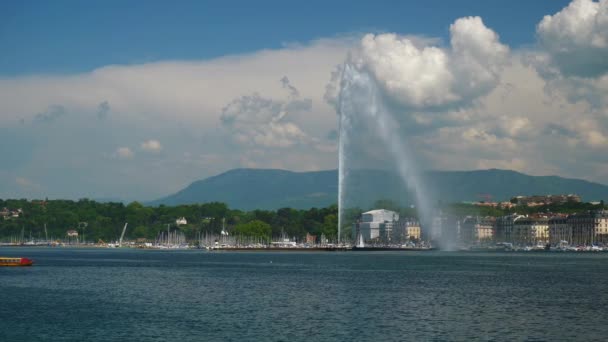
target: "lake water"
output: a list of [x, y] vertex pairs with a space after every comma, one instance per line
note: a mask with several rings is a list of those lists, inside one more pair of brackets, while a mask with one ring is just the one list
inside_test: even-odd
[[35, 260], [35, 266], [28, 268], [0, 268], [0, 341], [345, 341], [413, 341], [525, 340], [542, 341], [565, 340], [608, 341], [607, 309], [608, 305], [608, 254], [576, 254], [538, 253], [518, 254], [417, 252], [253, 253], [232, 252], [66, 249], [0, 248], [0, 256], [27, 256]]

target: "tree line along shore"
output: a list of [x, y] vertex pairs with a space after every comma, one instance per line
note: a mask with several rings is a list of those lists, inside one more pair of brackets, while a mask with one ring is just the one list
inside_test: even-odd
[[[0, 199], [0, 241], [65, 240], [69, 231], [78, 233], [81, 239], [92, 242], [105, 241], [115, 241], [121, 234], [124, 223], [128, 222], [129, 228], [125, 238], [154, 241], [169, 225], [171, 229], [178, 230], [188, 239], [195, 240], [203, 234], [220, 234], [224, 231], [236, 235], [267, 239], [282, 236], [303, 240], [307, 235], [322, 236], [331, 241], [336, 239], [338, 222], [338, 209], [336, 205], [323, 208], [314, 208], [303, 210], [284, 208], [276, 210], [259, 210], [245, 211], [229, 208], [226, 204], [217, 202], [187, 205], [150, 207], [137, 202], [127, 204], [98, 202], [89, 199], [71, 200], [52, 200]], [[437, 203], [438, 208], [458, 216], [476, 215], [497, 217], [514, 213], [522, 214], [547, 213], [562, 213], [567, 214], [585, 211], [606, 209], [605, 204], [572, 203], [549, 205], [535, 207], [519, 206], [508, 208], [485, 207], [466, 203]], [[380, 200], [375, 202], [372, 208], [382, 208], [399, 212], [401, 216], [417, 218], [416, 208], [402, 207], [396, 203], [388, 200]], [[345, 210], [343, 227], [350, 227], [363, 212], [371, 208], [350, 208]]]

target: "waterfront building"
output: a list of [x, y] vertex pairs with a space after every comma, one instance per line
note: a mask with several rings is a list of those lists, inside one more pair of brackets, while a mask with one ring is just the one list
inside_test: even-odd
[[595, 241], [602, 244], [608, 244], [608, 211], [598, 211], [594, 212], [594, 233]]
[[478, 223], [475, 228], [476, 238], [478, 242], [490, 242], [494, 239], [496, 219], [493, 217], [483, 217], [477, 221]]
[[420, 240], [421, 236], [421, 230], [419, 222], [417, 220], [410, 218], [406, 218], [400, 220], [394, 225], [391, 240], [392, 242], [401, 243], [414, 240], [415, 241]]
[[554, 246], [558, 246], [563, 244], [572, 245], [572, 225], [569, 221], [567, 215], [557, 215], [550, 218], [548, 222], [549, 224], [549, 236], [550, 244]]
[[494, 217], [469, 217], [465, 218], [460, 226], [460, 242], [466, 245], [488, 242], [492, 241], [494, 237], [496, 220]]
[[608, 244], [608, 211], [592, 211], [584, 213], [573, 214], [568, 217], [568, 222], [572, 227], [572, 244], [577, 245], [593, 245], [599, 243], [604, 244]]
[[514, 214], [498, 217], [495, 222], [495, 240], [499, 242], [514, 242], [513, 230], [514, 222], [519, 219], [526, 217], [515, 213]]
[[540, 216], [536, 217], [524, 217], [518, 218], [514, 221], [512, 235], [512, 242], [521, 245], [530, 245], [545, 244], [549, 242], [549, 220], [547, 217]]
[[475, 237], [474, 228], [477, 223], [478, 217], [467, 216], [462, 222], [461, 227], [460, 225], [459, 240], [463, 245], [469, 245], [474, 243], [476, 239]]
[[421, 239], [421, 228], [419, 223], [414, 224], [416, 225], [408, 226], [407, 229], [407, 237], [409, 240], [418, 241]]
[[378, 210], [373, 210], [363, 213], [359, 222], [355, 224], [353, 231], [353, 240], [358, 242], [358, 234], [360, 234], [365, 242], [375, 241], [380, 242], [388, 242], [391, 238], [394, 225], [399, 221], [399, 214], [393, 211], [382, 209], [376, 209]]

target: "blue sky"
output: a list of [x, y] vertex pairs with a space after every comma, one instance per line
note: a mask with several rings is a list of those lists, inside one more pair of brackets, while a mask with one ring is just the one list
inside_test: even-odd
[[86, 71], [109, 64], [134, 64], [161, 60], [206, 59], [266, 49], [277, 49], [288, 43], [304, 43], [315, 39], [357, 32], [401, 32], [447, 38], [449, 25], [457, 18], [467, 16], [481, 16], [487, 25], [500, 33], [502, 41], [513, 46], [535, 43], [535, 27], [545, 14], [556, 12], [569, 3], [562, 0], [538, 1], [453, 1], [431, 0], [425, 1], [179, 1], [55, 1], [39, 2], [29, 1], [1, 2], [0, 7], [0, 74], [11, 75], [38, 73], [69, 73]]
[[[482, 1], [427, 1], [56, 1], [0, 1], [0, 171], [0, 198], [120, 198], [126, 200], [150, 200], [172, 193], [197, 180], [239, 167], [288, 169], [296, 172], [337, 168], [337, 101], [343, 88], [344, 65], [375, 84], [402, 137], [414, 151], [416, 164], [421, 169], [462, 170], [495, 168], [510, 169], [534, 175], [557, 175], [608, 183], [608, 40], [608, 0]], [[371, 149], [358, 151], [372, 160], [396, 158]], [[372, 136], [363, 134], [352, 145], [367, 147]]]

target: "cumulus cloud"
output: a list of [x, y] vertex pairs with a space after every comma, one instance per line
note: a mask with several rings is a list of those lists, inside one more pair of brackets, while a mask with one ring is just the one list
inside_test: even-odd
[[480, 17], [468, 17], [456, 20], [450, 27], [451, 45], [450, 49], [433, 46], [423, 46], [410, 38], [393, 34], [365, 35], [361, 41], [359, 49], [353, 59], [353, 64], [359, 69], [370, 73], [389, 96], [398, 103], [404, 106], [417, 109], [439, 108], [457, 105], [466, 105], [476, 98], [491, 91], [499, 82], [499, 74], [506, 63], [509, 51], [508, 47], [500, 43], [498, 34], [486, 27]]
[[542, 131], [543, 134], [561, 137], [572, 138], [578, 138], [579, 134], [575, 131], [569, 128], [559, 124], [555, 123], [547, 123]]
[[323, 97], [324, 101], [334, 108], [337, 114], [339, 112], [338, 103], [338, 99], [340, 94], [341, 84], [341, 78], [343, 69], [343, 65], [341, 64], [335, 67], [331, 72], [331, 76], [329, 81], [326, 85], [324, 95]]
[[315, 140], [307, 134], [291, 120], [290, 116], [296, 114], [310, 111], [312, 107], [312, 99], [299, 99], [299, 90], [292, 85], [286, 76], [280, 80], [283, 87], [289, 92], [287, 101], [275, 100], [263, 97], [257, 93], [240, 97], [233, 100], [222, 109], [221, 120], [224, 127], [230, 131], [234, 141], [242, 146], [261, 146], [271, 148], [287, 148], [295, 145], [310, 144]]
[[[568, 7], [557, 14], [545, 17], [537, 29], [539, 44], [535, 47], [512, 49], [501, 43], [497, 34], [485, 26], [480, 18], [459, 18], [450, 27], [450, 43], [448, 47], [411, 41], [408, 37], [395, 34], [366, 35], [345, 64], [372, 77], [384, 96], [383, 104], [394, 117], [401, 133], [418, 156], [421, 168], [468, 169], [493, 167], [513, 169], [537, 175], [551, 174], [607, 181], [604, 167], [598, 161], [597, 153], [608, 145], [608, 77], [602, 63], [608, 63], [603, 48], [608, 31], [603, 28], [606, 0], [598, 2], [576, 0]], [[336, 80], [326, 87], [326, 101], [337, 107], [340, 89], [344, 90], [345, 69], [335, 69], [331, 79]], [[577, 58], [576, 53], [586, 53], [581, 60], [595, 72], [576, 68]], [[359, 131], [352, 139], [368, 139]], [[582, 166], [586, 171], [584, 177], [579, 173]]]
[[120, 147], [116, 150], [115, 154], [118, 158], [123, 159], [132, 159], [134, 156], [134, 152], [128, 147]]
[[590, 130], [586, 132], [586, 141], [589, 145], [591, 147], [605, 147], [608, 140], [605, 135], [601, 132], [597, 130]]
[[574, 0], [563, 10], [553, 15], [546, 15], [537, 26], [537, 33], [540, 45], [549, 55], [550, 63], [554, 64], [565, 76], [594, 77], [605, 74], [608, 70], [608, 0], [602, 0], [598, 2], [591, 0]]
[[534, 66], [542, 77], [547, 81], [546, 90], [550, 93], [565, 97], [571, 102], [584, 101], [596, 108], [601, 108], [608, 105], [608, 100], [605, 95], [608, 90], [608, 0], [593, 1], [589, 0], [574, 0], [566, 7], [557, 13], [545, 16], [537, 26], [538, 45], [539, 49], [531, 51], [526, 56], [527, 62]]
[[157, 140], [152, 139], [142, 142], [141, 145], [140, 145], [142, 149], [148, 152], [160, 152], [162, 148], [161, 143]]
[[299, 97], [299, 91], [292, 85], [287, 77], [288, 76], [283, 76], [280, 81], [283, 87], [284, 88], [289, 90], [290, 96], [295, 98]]
[[[491, 167], [512, 169], [536, 175], [556, 174], [570, 177], [591, 179], [606, 182], [604, 167], [598, 160], [600, 152], [608, 144], [602, 109], [596, 109], [583, 102], [573, 102], [561, 94], [546, 92], [546, 81], [537, 73], [535, 68], [522, 63], [518, 56], [513, 56], [511, 63], [500, 75], [501, 82], [509, 85], [508, 90], [498, 87], [485, 97], [480, 98], [476, 106], [466, 110], [467, 114], [465, 123], [448, 122], [422, 135], [412, 137], [411, 141], [432, 167], [451, 169], [470, 169]], [[580, 173], [580, 169], [585, 169], [584, 175]]]
[[533, 125], [529, 118], [520, 116], [513, 115], [505, 115], [495, 118], [495, 127], [490, 131], [494, 134], [500, 137], [504, 137], [515, 138], [521, 140], [530, 138], [530, 135], [534, 133], [535, 130]]

